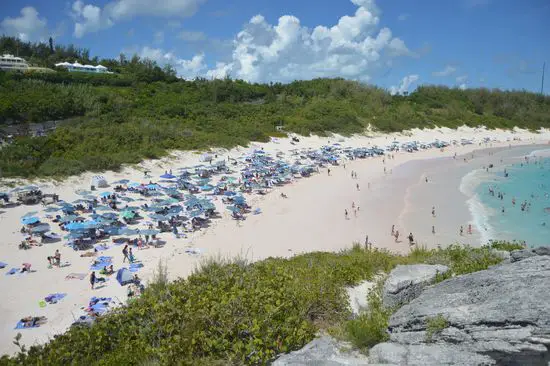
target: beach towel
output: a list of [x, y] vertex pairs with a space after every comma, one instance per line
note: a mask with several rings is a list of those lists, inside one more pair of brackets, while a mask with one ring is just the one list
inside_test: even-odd
[[129, 267], [130, 272], [136, 272], [145, 265], [142, 264], [144, 263], [131, 263]]
[[38, 323], [36, 323], [31, 326], [29, 326], [25, 327], [24, 323], [21, 321], [19, 321], [16, 326], [15, 329], [25, 329], [36, 328], [40, 326], [40, 324]]
[[85, 273], [70, 273], [65, 278], [66, 280], [73, 279], [77, 279], [82, 280], [88, 275]]
[[104, 244], [98, 244], [95, 246], [95, 250], [100, 251], [104, 251], [109, 249], [110, 247], [108, 245]]
[[12, 275], [17, 273], [18, 271], [19, 273], [19, 269], [14, 267], [15, 268], [11, 268], [7, 273], [6, 271], [6, 275]]
[[55, 294], [51, 294], [44, 298], [45, 301], [50, 304], [54, 304], [63, 299], [68, 294], [64, 293], [53, 293]]
[[89, 311], [93, 311], [93, 312], [98, 314], [102, 314], [109, 310], [111, 299], [111, 298], [104, 297], [98, 298], [94, 296], [90, 300], [88, 308], [85, 310]]
[[201, 254], [202, 250], [198, 248], [186, 248], [185, 251], [185, 253], [190, 254], [197, 255]]
[[110, 266], [112, 262], [112, 257], [108, 256], [101, 256], [96, 259], [96, 263], [91, 265], [90, 269], [92, 270], [96, 270], [97, 271], [102, 269], [107, 266]]
[[7, 265], [7, 263], [1, 262], [0, 263], [0, 269], [2, 269], [6, 267]]

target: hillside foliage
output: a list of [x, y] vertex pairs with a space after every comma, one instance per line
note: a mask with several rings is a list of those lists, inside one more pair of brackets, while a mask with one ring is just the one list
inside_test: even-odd
[[250, 265], [241, 260], [229, 261], [210, 261], [190, 277], [170, 283], [162, 280], [149, 286], [141, 298], [101, 318], [92, 327], [74, 327], [43, 346], [32, 346], [12, 358], [5, 356], [0, 359], [0, 365], [74, 364], [91, 365], [138, 364], [143, 363], [168, 365], [177, 360], [181, 364], [195, 365], [238, 364], [265, 364], [279, 354], [297, 349], [312, 340], [319, 328], [340, 327], [359, 348], [369, 347], [384, 338], [390, 311], [374, 317], [367, 314], [349, 324], [350, 312], [345, 287], [355, 285], [364, 280], [371, 280], [380, 273], [389, 272], [396, 264], [426, 263], [448, 264], [455, 275], [484, 269], [501, 261], [488, 247], [472, 248], [455, 245], [444, 249], [428, 250], [416, 249], [408, 256], [400, 256], [379, 250], [365, 250], [358, 246], [338, 253], [313, 253], [296, 256], [290, 259], [270, 258]]
[[13, 51], [15, 41], [19, 42], [19, 53], [36, 59], [38, 64], [49, 67], [53, 62], [77, 59], [83, 62], [100, 62], [116, 73], [112, 74], [71, 73], [64, 71], [53, 73], [0, 73], [0, 125], [14, 124], [19, 126], [53, 120], [70, 120], [45, 137], [20, 137], [0, 150], [0, 169], [3, 176], [66, 176], [88, 170], [118, 169], [123, 163], [134, 163], [146, 158], [160, 157], [172, 149], [205, 149], [211, 147], [232, 147], [254, 141], [266, 141], [277, 134], [276, 126], [283, 125], [285, 131], [305, 135], [332, 132], [346, 135], [363, 132], [368, 128], [390, 132], [418, 127], [422, 128], [439, 126], [456, 127], [464, 125], [509, 128], [516, 126], [533, 129], [550, 126], [550, 97], [521, 91], [503, 91], [483, 89], [464, 90], [437, 86], [422, 86], [407, 96], [393, 96], [381, 88], [342, 79], [317, 79], [286, 84], [276, 83], [264, 84], [250, 83], [240, 80], [212, 80], [198, 79], [191, 81], [178, 79], [170, 66], [161, 68], [155, 62], [134, 56], [128, 61], [123, 55], [117, 60], [90, 60], [89, 51], [75, 48], [24, 43], [4, 36], [0, 41], [0, 51]]

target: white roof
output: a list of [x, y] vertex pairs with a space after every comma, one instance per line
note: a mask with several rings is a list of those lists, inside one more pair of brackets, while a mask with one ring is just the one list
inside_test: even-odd
[[3, 53], [2, 58], [5, 58], [15, 60], [26, 61], [23, 58], [17, 57], [13, 55], [9, 54], [4, 54]]
[[64, 67], [68, 67], [72, 66], [73, 67], [77, 67], [89, 69], [102, 70], [107, 70], [107, 67], [100, 65], [95, 66], [93, 65], [85, 65], [81, 64], [77, 61], [73, 63], [65, 62], [63, 62], [55, 64], [55, 66], [60, 67], [58, 66]]

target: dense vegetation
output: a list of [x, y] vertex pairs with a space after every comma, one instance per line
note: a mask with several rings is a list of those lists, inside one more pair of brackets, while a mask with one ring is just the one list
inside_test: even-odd
[[[447, 264], [455, 275], [485, 269], [501, 260], [487, 247], [476, 249], [458, 246], [435, 250], [416, 249], [407, 256], [398, 256], [385, 251], [363, 249], [357, 246], [340, 253], [311, 253], [287, 259], [269, 259], [251, 264], [240, 261], [225, 262], [211, 261], [187, 279], [167, 284], [163, 275], [145, 291], [144, 295], [127, 306], [101, 318], [92, 327], [75, 327], [43, 346], [32, 346], [12, 358], [5, 356], [0, 360], [0, 364], [71, 364], [100, 365], [123, 364], [173, 364], [175, 360], [188, 365], [262, 364], [272, 359], [278, 354], [299, 348], [311, 340], [319, 329], [328, 329], [334, 334], [352, 340], [358, 347], [365, 349], [386, 338], [387, 319], [392, 311], [382, 309], [381, 305], [371, 307], [372, 311], [354, 320], [349, 321], [350, 312], [345, 293], [345, 286], [354, 285], [365, 279], [373, 279], [377, 274], [390, 271], [395, 265], [423, 262]], [[378, 298], [373, 294], [372, 302]]]
[[[550, 126], [550, 97], [519, 91], [464, 90], [424, 85], [407, 96], [392, 96], [383, 89], [341, 79], [319, 79], [289, 83], [253, 84], [238, 80], [198, 80], [190, 81], [177, 79], [171, 67], [161, 68], [153, 62], [135, 56], [128, 61], [122, 56], [117, 60], [99, 60], [117, 74], [101, 75], [62, 72], [50, 73], [0, 73], [0, 129], [4, 125], [67, 119], [72, 120], [45, 137], [21, 137], [0, 150], [0, 170], [4, 176], [66, 176], [88, 170], [117, 169], [124, 163], [134, 163], [146, 158], [160, 157], [171, 149], [201, 149], [214, 146], [229, 147], [254, 141], [264, 141], [277, 134], [275, 126], [284, 125], [285, 131], [307, 135], [334, 132], [345, 134], [360, 133], [369, 127], [383, 131], [398, 131], [415, 127], [482, 125], [492, 128], [519, 126], [534, 129]], [[46, 65], [75, 57], [84, 62], [89, 58], [88, 52], [70, 47], [54, 47], [26, 44], [19, 53], [29, 54]], [[0, 51], [14, 49], [5, 45], [7, 38], [1, 38]]]

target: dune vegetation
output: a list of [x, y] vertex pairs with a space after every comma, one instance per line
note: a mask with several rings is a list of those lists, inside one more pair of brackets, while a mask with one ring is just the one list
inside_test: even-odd
[[98, 74], [70, 73], [60, 70], [54, 73], [0, 73], [0, 125], [15, 124], [25, 129], [29, 123], [56, 120], [66, 120], [48, 136], [20, 137], [0, 150], [0, 171], [4, 177], [66, 176], [90, 170], [118, 169], [123, 163], [136, 163], [146, 158], [159, 158], [172, 149], [188, 150], [243, 145], [251, 141], [267, 141], [270, 136], [282, 136], [275, 126], [283, 126], [285, 131], [304, 135], [334, 132], [346, 135], [363, 132], [368, 129], [391, 132], [418, 127], [446, 126], [450, 127], [483, 125], [492, 128], [510, 128], [516, 126], [532, 129], [550, 126], [550, 97], [522, 91], [503, 91], [483, 89], [464, 90], [437, 86], [422, 86], [409, 95], [393, 95], [378, 87], [340, 79], [319, 79], [283, 84], [279, 83], [259, 84], [236, 80], [180, 80], [170, 66], [161, 68], [154, 62], [137, 57], [100, 60], [89, 56], [89, 51], [70, 46], [25, 43], [9, 37], [0, 37], [0, 51], [12, 51], [17, 47], [19, 54], [39, 66], [52, 67], [58, 61], [100, 62], [116, 73]]
[[380, 274], [389, 272], [397, 264], [425, 263], [449, 265], [452, 276], [482, 270], [501, 261], [491, 247], [473, 248], [456, 245], [437, 250], [415, 249], [407, 256], [399, 256], [385, 251], [364, 249], [357, 245], [352, 248], [338, 253], [309, 253], [288, 259], [272, 258], [249, 264], [242, 260], [211, 260], [206, 262], [189, 277], [172, 282], [166, 280], [166, 270], [160, 263], [155, 281], [147, 288], [142, 297], [98, 319], [94, 325], [74, 327], [62, 335], [56, 337], [46, 345], [23, 347], [18, 355], [0, 358], [0, 365], [23, 364], [35, 365], [64, 364], [106, 365], [117, 364], [173, 364], [174, 360], [189, 365], [265, 364], [279, 354], [298, 349], [313, 339], [316, 333], [322, 329], [350, 341], [363, 351], [387, 337], [386, 328], [391, 311], [382, 307], [376, 292], [371, 297], [372, 311], [352, 320], [345, 289], [364, 280], [372, 280]]

